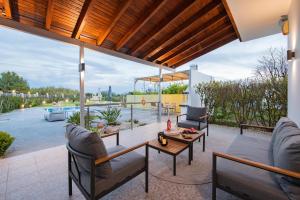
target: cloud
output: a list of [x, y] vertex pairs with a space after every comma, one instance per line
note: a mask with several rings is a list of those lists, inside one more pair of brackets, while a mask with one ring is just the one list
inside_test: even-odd
[[[9, 29], [4, 28], [0, 28], [0, 35], [1, 39], [0, 44], [2, 51], [0, 51], [0, 73], [8, 70], [17, 72], [25, 78], [29, 83], [31, 87], [40, 87], [47, 86], [66, 87], [74, 89], [79, 89], [79, 75], [78, 70], [79, 52], [79, 48], [75, 46]], [[238, 79], [252, 76], [252, 72], [255, 67], [258, 58], [262, 56], [271, 47], [286, 47], [286, 38], [280, 34], [260, 39], [241, 43], [237, 40], [190, 62], [177, 69], [179, 70], [188, 69], [190, 64], [198, 64], [199, 71], [223, 79]], [[86, 91], [91, 92], [95, 92], [100, 88], [103, 90], [107, 90], [110, 84], [115, 92], [127, 92], [133, 90], [134, 78], [149, 76], [158, 74], [159, 69], [108, 55], [91, 50], [85, 48], [86, 78]], [[142, 89], [144, 86], [144, 82], [138, 82], [137, 88]]]

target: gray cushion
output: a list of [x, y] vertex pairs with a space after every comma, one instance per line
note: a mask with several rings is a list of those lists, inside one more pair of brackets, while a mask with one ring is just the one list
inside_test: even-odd
[[[218, 159], [217, 170], [217, 180], [218, 184], [228, 189], [245, 197], [245, 199], [255, 199], [259, 200], [274, 199], [282, 200], [281, 199], [287, 200], [287, 197], [280, 187], [272, 177], [270, 173], [264, 170], [252, 167], [227, 160], [223, 159]], [[259, 162], [266, 164], [269, 164], [268, 155], [268, 145], [270, 141], [265, 139], [243, 136], [245, 135], [238, 135], [227, 151], [228, 154], [236, 156], [242, 158]]]
[[274, 165], [274, 154], [275, 156], [277, 151], [278, 152], [279, 147], [282, 140], [285, 136], [285, 134], [289, 134], [289, 129], [292, 127], [297, 127], [297, 125], [287, 117], [283, 117], [277, 122], [272, 134], [272, 138], [269, 147], [269, 154], [270, 164], [273, 165]]
[[205, 107], [197, 107], [187, 106], [187, 112], [186, 119], [189, 120], [200, 121], [205, 121], [203, 120], [198, 119], [202, 116], [206, 115], [207, 112]]
[[[276, 154], [274, 154], [274, 166], [285, 169], [293, 171], [300, 173], [300, 129], [293, 127], [285, 127], [280, 135], [275, 142], [275, 145], [277, 142]], [[290, 199], [300, 199], [300, 179], [297, 179], [285, 176], [279, 175], [275, 175], [276, 179], [280, 185], [282, 189], [286, 192]]]
[[[107, 156], [107, 152], [104, 144], [102, 140], [97, 134], [93, 133], [82, 127], [71, 124], [69, 124], [66, 128], [66, 136], [68, 140], [71, 147], [77, 151], [78, 151], [85, 154], [93, 156], [96, 159], [106, 156]], [[103, 178], [109, 177], [112, 172], [112, 170], [110, 162], [107, 162], [95, 168], [95, 175], [99, 177], [105, 177]], [[77, 158], [79, 167], [84, 170], [88, 172], [90, 172], [90, 166], [91, 164], [89, 160], [81, 158]]]
[[[111, 161], [112, 173], [110, 177], [108, 178], [100, 178], [96, 177], [95, 182], [96, 182], [95, 186], [96, 194], [97, 195], [111, 188], [118, 183], [122, 181], [128, 177], [133, 175], [137, 173], [145, 168], [145, 157], [142, 155], [138, 153], [134, 152], [130, 152], [128, 153], [123, 155], [112, 160]], [[82, 183], [84, 187], [87, 191], [90, 191], [90, 189], [89, 174], [85, 173], [82, 173], [81, 176]], [[108, 148], [107, 150], [109, 154], [114, 153], [115, 153], [124, 149], [126, 148], [121, 146], [117, 146], [113, 148]], [[75, 175], [78, 177], [78, 174]]]
[[205, 122], [200, 122], [200, 129], [199, 128], [199, 123], [198, 121], [182, 120], [184, 121], [179, 121], [177, 125], [178, 127], [187, 128], [194, 128], [198, 130], [202, 130], [203, 129], [207, 127], [207, 123]]

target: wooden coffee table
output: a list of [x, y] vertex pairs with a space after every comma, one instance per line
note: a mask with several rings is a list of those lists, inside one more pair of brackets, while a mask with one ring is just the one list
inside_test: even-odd
[[197, 131], [197, 133], [195, 134], [186, 134], [192, 137], [189, 139], [183, 138], [182, 134], [176, 135], [164, 135], [170, 140], [168, 141], [172, 140], [180, 142], [188, 145], [189, 147], [189, 164], [191, 164], [191, 162], [193, 159], [193, 144], [194, 142], [203, 138], [203, 152], [205, 152], [205, 132], [201, 131]]
[[[157, 150], [173, 156], [173, 175], [176, 176], [176, 156], [186, 149], [189, 148], [189, 145], [185, 143], [173, 140], [168, 140], [168, 144], [167, 146], [163, 146], [159, 143], [157, 139], [156, 139], [149, 141], [149, 142], [147, 146]], [[189, 164], [191, 159], [191, 154], [189, 154]]]

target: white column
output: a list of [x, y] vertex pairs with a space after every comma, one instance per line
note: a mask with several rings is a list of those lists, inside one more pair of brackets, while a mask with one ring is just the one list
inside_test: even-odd
[[295, 58], [290, 61], [289, 60], [288, 77], [288, 117], [295, 121], [300, 127], [300, 0], [292, 0], [288, 16], [289, 24], [288, 48], [288, 49], [295, 52]]
[[162, 75], [162, 70], [163, 69], [159, 68], [159, 78], [158, 93], [158, 116], [157, 121], [160, 122], [161, 122], [162, 110], [162, 93], [161, 95], [162, 91], [161, 89]]
[[85, 104], [85, 100], [84, 83], [85, 68], [84, 59], [84, 47], [83, 42], [80, 46], [79, 60], [79, 64], [80, 82], [80, 126], [85, 127], [85, 120], [84, 118], [85, 114], [85, 110], [84, 108]]

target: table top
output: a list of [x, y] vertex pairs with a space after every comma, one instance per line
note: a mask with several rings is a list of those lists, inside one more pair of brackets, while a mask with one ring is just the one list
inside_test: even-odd
[[167, 135], [165, 134], [166, 137], [170, 139], [185, 143], [190, 143], [195, 141], [204, 136], [205, 138], [205, 132], [201, 131], [197, 131], [197, 133], [195, 134], [185, 134], [190, 136], [193, 138], [187, 139], [188, 138], [183, 138], [182, 134], [176, 135]]
[[155, 139], [150, 141], [149, 140], [148, 146], [152, 147], [153, 148], [169, 154], [176, 155], [178, 154], [184, 150], [188, 147], [188, 144], [187, 144], [173, 140], [168, 139], [168, 144], [167, 146], [163, 146], [159, 143], [157, 139]]

